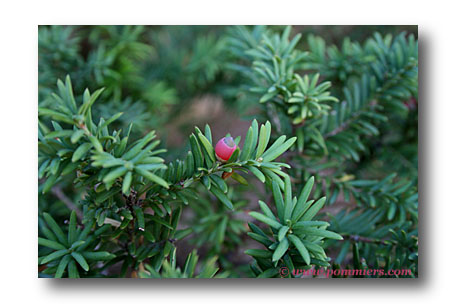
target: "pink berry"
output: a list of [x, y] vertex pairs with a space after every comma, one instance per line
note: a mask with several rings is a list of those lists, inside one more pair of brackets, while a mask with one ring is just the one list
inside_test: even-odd
[[222, 161], [228, 161], [231, 156], [235, 150], [236, 150], [237, 146], [232, 137], [226, 137], [221, 139], [217, 142], [217, 143], [215, 147], [215, 152], [218, 159]]

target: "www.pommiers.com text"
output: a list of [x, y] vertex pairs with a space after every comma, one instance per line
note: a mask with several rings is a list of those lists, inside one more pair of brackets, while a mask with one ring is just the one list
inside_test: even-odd
[[388, 270], [382, 269], [325, 269], [321, 268], [316, 270], [317, 269], [294, 269], [290, 271], [287, 267], [281, 267], [279, 270], [279, 274], [283, 277], [287, 277], [291, 273], [294, 277], [307, 276], [325, 276], [328, 278], [334, 276], [352, 277], [361, 276], [389, 276], [408, 277], [413, 275], [411, 269], [392, 269]]

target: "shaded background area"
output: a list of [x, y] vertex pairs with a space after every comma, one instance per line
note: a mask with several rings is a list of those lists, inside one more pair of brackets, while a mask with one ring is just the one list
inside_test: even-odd
[[[133, 122], [142, 130], [156, 129], [168, 149], [179, 149], [186, 144], [187, 135], [191, 133], [195, 124], [199, 126], [209, 123], [215, 130], [215, 137], [224, 136], [227, 130], [237, 135], [243, 134], [248, 127], [248, 122], [256, 112], [257, 100], [246, 103], [238, 103], [242, 84], [236, 81], [236, 74], [229, 70], [227, 65], [233, 57], [229, 51], [225, 36], [230, 27], [222, 26], [73, 26], [57, 27], [39, 26], [39, 103], [46, 103], [49, 94], [55, 86], [56, 79], [63, 79], [67, 74], [71, 75], [76, 90], [81, 92], [86, 88], [93, 90], [103, 86], [107, 88], [99, 114], [109, 114], [119, 110], [124, 110], [123, 125]], [[417, 26], [352, 26], [348, 25], [326, 26], [299, 26], [293, 26], [291, 36], [301, 33], [303, 37], [297, 47], [301, 49], [307, 49], [306, 35], [311, 34], [323, 37], [328, 45], [333, 44], [340, 47], [345, 38], [362, 43], [375, 32], [396, 35], [403, 31], [417, 36]], [[285, 26], [271, 26], [271, 30], [282, 31]]]

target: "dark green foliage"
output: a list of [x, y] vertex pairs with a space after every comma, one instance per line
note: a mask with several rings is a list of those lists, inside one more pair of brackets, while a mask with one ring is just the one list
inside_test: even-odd
[[[339, 47], [333, 45], [328, 47], [323, 39], [311, 34], [307, 37], [308, 52], [299, 50], [300, 33], [289, 39], [291, 28], [287, 27], [281, 35], [261, 31], [262, 38], [254, 39], [260, 28], [250, 30], [244, 26], [235, 31], [231, 31], [231, 50], [242, 67], [232, 65], [246, 81], [250, 96], [265, 106], [260, 108], [262, 115], [273, 122], [276, 131], [297, 137], [297, 144], [288, 159], [292, 165], [290, 175], [303, 182], [315, 174], [317, 184], [315, 195], [327, 195], [330, 206], [338, 201], [356, 202], [356, 208], [351, 214], [354, 218], [345, 226], [353, 229], [349, 232], [335, 228], [341, 235], [355, 236], [366, 230], [366, 237], [385, 239], [392, 238], [386, 233], [375, 237], [376, 232], [392, 230], [399, 234], [401, 228], [410, 223], [411, 227], [417, 227], [418, 196], [417, 191], [417, 117], [418, 67], [418, 43], [414, 36], [403, 33], [397, 36], [375, 34], [363, 43], [353, 42], [346, 38]], [[367, 263], [371, 268], [376, 262], [375, 256], [368, 253], [369, 244], [357, 238], [348, 238], [343, 244], [337, 262], [343, 262], [351, 242], [358, 244]], [[357, 220], [361, 221], [372, 213], [376, 214], [376, 221], [367, 221], [368, 225], [362, 228], [354, 229]], [[416, 250], [413, 255], [415, 260], [399, 259], [412, 267], [416, 264], [417, 254]], [[409, 233], [416, 239], [418, 231], [411, 229]], [[305, 94], [305, 89], [316, 88], [311, 94]], [[400, 243], [395, 243], [395, 248], [400, 251]], [[336, 218], [345, 215], [344, 210]]]
[[[267, 148], [270, 135], [269, 122], [259, 128], [258, 123], [254, 120], [249, 130], [241, 153], [235, 153], [227, 163], [221, 163], [216, 158], [212, 142], [210, 126], [206, 126], [204, 135], [197, 127], [190, 137], [191, 149], [184, 161], [177, 160], [164, 165], [164, 159], [156, 156], [167, 151], [157, 148], [160, 142], [155, 140], [155, 130], [135, 141], [129, 142], [131, 126], [123, 137], [122, 130], [115, 130], [110, 133], [108, 128], [122, 113], [117, 114], [107, 120], [100, 118], [98, 123], [94, 122], [92, 116], [92, 106], [103, 90], [97, 90], [92, 94], [86, 89], [79, 104], [74, 96], [70, 78], [67, 77], [65, 84], [59, 80], [58, 84], [59, 94], [53, 94], [56, 103], [55, 110], [39, 107], [39, 117], [51, 119], [54, 131], [48, 130], [44, 124], [40, 124], [39, 143], [39, 167], [40, 177], [46, 178], [43, 189], [43, 194], [57, 184], [62, 175], [72, 174], [75, 186], [87, 189], [82, 203], [85, 223], [96, 223], [101, 227], [114, 227], [111, 238], [107, 243], [114, 242], [118, 248], [115, 252], [116, 256], [124, 261], [123, 276], [128, 268], [136, 269], [146, 259], [152, 260], [158, 271], [166, 257], [175, 249], [173, 242], [189, 233], [177, 235], [176, 231], [182, 209], [181, 204], [187, 204], [196, 195], [192, 186], [201, 183], [226, 207], [225, 212], [234, 207], [227, 194], [228, 188], [226, 182], [219, 174], [226, 172], [232, 173], [236, 180], [245, 180], [235, 170], [248, 172], [250, 167], [262, 181], [282, 180], [277, 174], [287, 164], [273, 162], [292, 145], [295, 137], [285, 142], [285, 136]], [[69, 276], [79, 275], [72, 262], [65, 258], [62, 263], [68, 266]], [[224, 227], [218, 228], [218, 244], [223, 241], [228, 218], [222, 221]], [[77, 252], [71, 254], [84, 270], [88, 272], [88, 266]], [[63, 248], [49, 258], [42, 258], [46, 262], [50, 262], [68, 253]], [[71, 222], [70, 231], [74, 228], [75, 222]], [[146, 212], [150, 208], [154, 213]], [[73, 210], [72, 219], [76, 216]], [[64, 245], [72, 246], [65, 241]], [[261, 128], [261, 136], [257, 135]], [[99, 255], [93, 255], [94, 260]]]
[[81, 273], [85, 273], [85, 276], [97, 276], [97, 265], [93, 264], [99, 261], [109, 261], [116, 256], [106, 251], [101, 251], [99, 247], [102, 235], [110, 229], [109, 225], [102, 226], [101, 228], [93, 229], [94, 225], [93, 221], [85, 223], [83, 230], [77, 226], [76, 214], [74, 210], [71, 214], [67, 233], [64, 233], [61, 228], [48, 213], [43, 213], [43, 219], [40, 219], [40, 230], [45, 237], [39, 237], [38, 244], [52, 250], [41, 256], [38, 260], [39, 264], [46, 264], [46, 269], [41, 273], [46, 274], [54, 274], [54, 278], [60, 278], [65, 275], [70, 278], [79, 278]]
[[144, 278], [215, 278], [222, 278], [227, 277], [228, 273], [220, 273], [216, 275], [219, 269], [215, 265], [217, 257], [216, 256], [205, 262], [198, 275], [195, 271], [199, 257], [194, 249], [188, 256], [185, 263], [183, 270], [177, 267], [176, 265], [175, 250], [170, 258], [171, 262], [165, 261], [163, 265], [163, 272], [160, 274], [153, 268], [149, 265], [146, 265], [145, 269], [139, 273], [139, 277]]
[[250, 216], [270, 227], [266, 231], [251, 223], [249, 225], [252, 231], [248, 233], [250, 237], [262, 244], [267, 249], [250, 249], [245, 252], [254, 257], [258, 264], [252, 266], [266, 276], [266, 272], [274, 276], [279, 276], [278, 267], [287, 267], [290, 271], [294, 269], [302, 269], [308, 265], [329, 266], [329, 260], [321, 246], [324, 239], [330, 239], [343, 240], [340, 235], [326, 229], [330, 223], [312, 220], [317, 213], [324, 205], [326, 197], [316, 200], [307, 200], [314, 184], [314, 177], [310, 178], [303, 188], [299, 197], [292, 197], [290, 177], [285, 177], [285, 189], [283, 195], [277, 183], [272, 182], [272, 188], [277, 214], [273, 213], [266, 203], [259, 201], [262, 213], [250, 212]]
[[[418, 277], [417, 109], [418, 105], [418, 43], [413, 34], [385, 35], [374, 33], [364, 41], [353, 41], [345, 37], [336, 45], [327, 45], [324, 39], [312, 34], [301, 39], [300, 27], [70, 26], [39, 27], [39, 119], [38, 142], [39, 206], [39, 277], [125, 277], [160, 278], [281, 277], [280, 268], [285, 266], [291, 271], [286, 277], [299, 277], [292, 269], [411, 269], [411, 277]], [[247, 131], [234, 139], [238, 147], [227, 162], [219, 161], [214, 152], [217, 129], [196, 121], [192, 134], [177, 117], [187, 112], [194, 100], [206, 95], [225, 100], [227, 120], [234, 113], [256, 113]], [[167, 141], [176, 137], [177, 129], [187, 138], [181, 147], [169, 147]], [[213, 118], [203, 117], [212, 126]], [[365, 277], [385, 277], [376, 273]]]
[[[193, 210], [195, 214], [194, 221], [191, 226], [191, 232], [199, 237], [189, 240], [198, 247], [210, 245], [214, 246], [210, 249], [219, 256], [223, 249], [225, 251], [233, 250], [242, 244], [241, 234], [246, 233], [246, 229], [243, 222], [240, 218], [242, 214], [242, 208], [245, 208], [246, 201], [233, 202], [233, 212], [228, 213], [223, 205], [217, 204], [212, 204], [210, 200], [201, 199], [193, 202], [190, 206]], [[217, 183], [226, 183], [216, 175], [209, 177]], [[232, 193], [226, 193], [227, 197], [232, 201]]]

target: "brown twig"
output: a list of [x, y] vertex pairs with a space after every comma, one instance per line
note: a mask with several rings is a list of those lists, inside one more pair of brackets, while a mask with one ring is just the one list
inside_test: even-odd
[[358, 242], [371, 243], [375, 243], [384, 245], [388, 245], [392, 243], [379, 239], [375, 239], [361, 236], [357, 235], [343, 235], [342, 233], [342, 236], [346, 237], [353, 241]]
[[80, 220], [78, 221], [82, 221], [83, 217], [81, 210], [79, 210], [75, 204], [65, 195], [62, 189], [58, 186], [54, 186], [51, 190], [52, 193], [67, 206], [70, 210], [74, 210], [76, 212], [77, 218]]
[[344, 131], [357, 119], [365, 112], [367, 108], [371, 108], [375, 106], [377, 104], [377, 100], [375, 99], [374, 99], [361, 109], [353, 114], [351, 118], [344, 122], [337, 128], [323, 135], [323, 138], [326, 139], [333, 136], [337, 135], [339, 133]]

